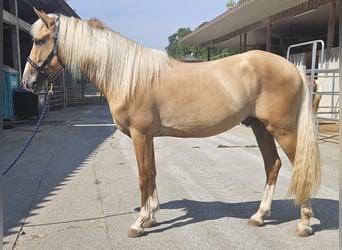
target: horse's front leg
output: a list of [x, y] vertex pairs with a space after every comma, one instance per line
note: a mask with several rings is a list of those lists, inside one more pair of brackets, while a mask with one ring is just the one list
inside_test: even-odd
[[159, 207], [159, 202], [156, 187], [156, 181], [155, 183], [156, 176], [155, 161], [154, 154], [153, 137], [148, 136], [139, 132], [138, 130], [132, 129], [131, 134], [133, 144], [136, 156], [138, 166], [139, 180], [139, 184], [141, 192], [141, 207], [138, 219], [135, 222], [130, 228], [128, 232], [128, 237], [137, 237], [141, 236], [144, 232], [144, 227], [150, 227], [156, 224], [156, 220], [154, 216]]
[[264, 161], [264, 165], [266, 173], [266, 185], [263, 197], [258, 210], [255, 214], [253, 214], [248, 222], [249, 225], [255, 226], [259, 226], [264, 224], [264, 216], [271, 214], [271, 205], [274, 191], [279, 171], [281, 167], [281, 162], [279, 157], [277, 151], [274, 139], [272, 135], [268, 132], [265, 126], [260, 120], [254, 119], [251, 124], [252, 129], [255, 136]]

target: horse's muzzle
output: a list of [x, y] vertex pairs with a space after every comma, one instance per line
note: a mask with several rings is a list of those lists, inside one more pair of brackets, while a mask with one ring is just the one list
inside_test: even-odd
[[21, 87], [26, 90], [34, 94], [38, 94], [42, 89], [47, 79], [48, 78], [44, 75], [40, 74], [40, 73], [36, 71], [30, 74], [24, 72], [21, 84]]

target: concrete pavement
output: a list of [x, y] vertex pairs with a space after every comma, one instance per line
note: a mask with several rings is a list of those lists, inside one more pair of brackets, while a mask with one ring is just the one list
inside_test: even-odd
[[[296, 238], [293, 234], [299, 218], [299, 210], [283, 199], [286, 192], [291, 174], [291, 168], [281, 152], [281, 156], [284, 162], [279, 178], [273, 205], [273, 212], [264, 227], [254, 228], [245, 225], [248, 219], [258, 207], [262, 194], [265, 177], [260, 154], [250, 129], [238, 126], [232, 130], [215, 137], [199, 139], [156, 138], [157, 182], [161, 205], [161, 210], [157, 215], [158, 223], [156, 227], [146, 230], [146, 236], [136, 239], [127, 238], [126, 234], [129, 227], [137, 217], [140, 198], [135, 160], [130, 140], [114, 128], [107, 105], [73, 107], [49, 113], [30, 147], [14, 168], [3, 178], [4, 194], [4, 249], [224, 249], [338, 249], [338, 219], [338, 133], [330, 132], [320, 133], [319, 140], [324, 170], [322, 186], [312, 201], [316, 217], [312, 221], [315, 235], [304, 239]], [[34, 126], [33, 124], [18, 124], [12, 129], [4, 130], [4, 156], [2, 160], [3, 169], [10, 163], [26, 142]]]

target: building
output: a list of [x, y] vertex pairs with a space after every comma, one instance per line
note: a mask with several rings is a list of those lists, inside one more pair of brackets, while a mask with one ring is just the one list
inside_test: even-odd
[[[18, 72], [18, 84], [21, 80], [21, 76], [26, 63], [26, 59], [30, 52], [32, 45], [32, 39], [30, 35], [31, 26], [37, 19], [37, 17], [33, 10], [34, 7], [47, 13], [60, 13], [67, 16], [73, 16], [79, 18], [75, 11], [63, 0], [3, 0], [3, 64]], [[55, 85], [54, 96], [52, 96], [50, 106], [52, 108], [61, 108], [67, 105], [76, 104], [90, 101], [91, 98], [85, 98], [89, 96], [99, 96], [98, 90], [89, 83], [80, 82], [73, 79], [69, 73], [65, 71], [55, 80]], [[11, 96], [13, 90], [5, 89], [5, 95]], [[17, 101], [14, 98], [13, 102]]]
[[21, 72], [22, 72], [26, 63], [26, 59], [31, 49], [32, 43], [30, 33], [31, 25], [38, 19], [33, 10], [33, 7], [43, 10], [47, 13], [60, 13], [65, 15], [79, 17], [64, 0], [3, 0], [3, 42], [4, 50], [3, 63]]
[[337, 10], [338, 1], [334, 0], [291, 0], [287, 1], [277, 0], [243, 0], [222, 14], [203, 25], [185, 37], [179, 42], [182, 44], [194, 44], [203, 47], [219, 47], [232, 48], [237, 51], [241, 52], [253, 49], [260, 49], [274, 52], [282, 55], [286, 55], [286, 50], [289, 45], [301, 42], [320, 39], [324, 40], [328, 48], [330, 48], [338, 46], [338, 18], [339, 14]]

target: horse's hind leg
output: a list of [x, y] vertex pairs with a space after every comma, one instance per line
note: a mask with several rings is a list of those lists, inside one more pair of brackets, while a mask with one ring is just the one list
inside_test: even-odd
[[264, 192], [263, 197], [258, 210], [255, 214], [251, 216], [250, 220], [248, 222], [249, 225], [256, 226], [261, 226], [264, 222], [264, 216], [270, 214], [271, 208], [271, 204], [276, 183], [277, 179], [278, 173], [281, 167], [281, 161], [278, 154], [273, 136], [268, 132], [264, 124], [260, 121], [256, 119], [253, 119], [250, 124], [252, 128], [261, 152], [264, 162], [265, 169], [266, 173], [266, 186]]
[[159, 208], [159, 202], [156, 187], [156, 181], [155, 183], [156, 175], [154, 152], [153, 140], [154, 139], [146, 135], [142, 134], [137, 131], [132, 129], [131, 134], [137, 161], [138, 166], [139, 180], [139, 184], [141, 192], [141, 207], [138, 219], [135, 222], [131, 227], [128, 232], [128, 237], [137, 237], [141, 236], [144, 232], [144, 227], [149, 227], [153, 226], [156, 222], [154, 216], [156, 212]]
[[[311, 204], [310, 198], [301, 204], [301, 220], [296, 229], [295, 234], [297, 236], [302, 237], [306, 237], [312, 234], [313, 231], [311, 226], [310, 225], [310, 220], [313, 215], [313, 212]], [[296, 137], [293, 133], [289, 133], [288, 131], [285, 133], [279, 133], [279, 131], [276, 137], [276, 139], [288, 157], [292, 164], [294, 164], [295, 152], [297, 142], [296, 141]]]
[[310, 225], [310, 218], [312, 217], [313, 213], [312, 207], [311, 206], [311, 202], [309, 199], [306, 203], [301, 206], [301, 221], [298, 225], [295, 232], [295, 235], [301, 237], [306, 237], [311, 235], [313, 231], [311, 226]]

